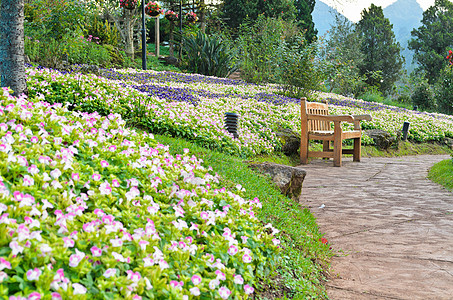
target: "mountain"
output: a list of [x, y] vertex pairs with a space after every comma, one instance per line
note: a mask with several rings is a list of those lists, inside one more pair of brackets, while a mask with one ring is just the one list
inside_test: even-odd
[[333, 25], [335, 20], [334, 16], [337, 11], [323, 2], [317, 0], [315, 4], [315, 7], [312, 16], [315, 27], [318, 31], [318, 36], [323, 36], [330, 30], [332, 23]]
[[389, 19], [390, 23], [393, 24], [393, 32], [395, 33], [396, 39], [404, 49], [402, 53], [406, 60], [406, 69], [411, 70], [415, 67], [412, 63], [413, 54], [412, 50], [407, 49], [407, 42], [412, 38], [411, 33], [412, 30], [421, 26], [421, 21], [423, 17], [423, 10], [417, 2], [416, 0], [398, 0], [398, 1], [390, 5], [383, 9], [384, 16]]

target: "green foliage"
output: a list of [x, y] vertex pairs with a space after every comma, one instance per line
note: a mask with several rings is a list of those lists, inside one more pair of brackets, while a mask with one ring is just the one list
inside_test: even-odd
[[306, 39], [310, 42], [314, 41], [318, 32], [315, 28], [314, 23], [312, 18], [312, 14], [315, 6], [315, 0], [294, 0], [294, 5], [296, 9], [296, 20], [299, 26], [304, 33]]
[[328, 69], [327, 77], [327, 82], [330, 92], [334, 92], [345, 96], [358, 94], [360, 90], [363, 86], [366, 79], [365, 75], [360, 76], [358, 66], [364, 61], [364, 55], [360, 50], [362, 38], [355, 29], [355, 25], [341, 14], [335, 13], [335, 22], [330, 29], [325, 52], [325, 58]]
[[438, 111], [442, 113], [449, 114], [453, 115], [453, 66], [447, 66], [440, 72], [439, 79], [436, 85], [436, 90], [435, 94], [438, 105]]
[[62, 36], [60, 39], [48, 38], [45, 41], [31, 38], [27, 36], [25, 39], [25, 54], [29, 56], [32, 61], [47, 67], [55, 67], [59, 66], [62, 60], [67, 58], [67, 59], [70, 64], [91, 64], [103, 66], [110, 66], [110, 51], [115, 52], [111, 47], [104, 47], [96, 43], [93, 39], [89, 40], [84, 38], [80, 31], [76, 31], [73, 33], [68, 33]]
[[295, 98], [305, 97], [309, 98], [314, 91], [320, 90], [325, 79], [326, 75], [325, 64], [322, 63], [317, 55], [318, 45], [316, 41], [309, 44], [302, 37], [298, 37], [295, 42], [286, 46], [282, 52], [282, 63], [280, 68], [276, 68], [276, 72], [280, 73], [282, 88], [285, 95]]
[[[323, 278], [321, 264], [325, 264], [332, 254], [326, 245], [320, 242], [321, 234], [313, 216], [308, 209], [296, 204], [290, 199], [282, 195], [268, 179], [253, 172], [240, 158], [220, 153], [198, 146], [183, 139], [157, 135], [156, 140], [170, 146], [170, 153], [182, 153], [183, 149], [187, 148], [198, 157], [204, 161], [205, 166], [210, 166], [220, 174], [223, 182], [228, 183], [233, 187], [238, 184], [245, 188], [245, 197], [252, 199], [256, 197], [262, 201], [263, 206], [258, 218], [264, 223], [272, 222], [279, 229], [285, 231], [285, 237], [282, 241], [284, 250], [280, 256], [277, 265], [279, 276], [285, 279], [284, 288], [288, 294], [292, 295], [294, 299], [308, 299], [312, 297], [319, 299], [325, 298], [325, 291], [320, 280]], [[266, 279], [274, 280], [271, 275]]]
[[436, 101], [434, 96], [434, 92], [431, 86], [425, 81], [419, 84], [415, 89], [411, 97], [413, 105], [418, 107], [421, 110], [435, 110], [437, 105], [436, 106]]
[[195, 36], [191, 35], [185, 35], [183, 43], [183, 61], [184, 67], [188, 69], [191, 72], [205, 75], [221, 77], [226, 77], [236, 69], [233, 63], [233, 58], [226, 43], [223, 42], [222, 38], [215, 36], [210, 36], [200, 31]]
[[283, 64], [283, 54], [287, 49], [287, 45], [292, 42], [299, 33], [298, 29], [294, 23], [285, 21], [281, 19], [267, 18], [261, 15], [254, 21], [248, 20], [242, 24], [239, 30], [240, 34], [237, 40], [235, 41], [239, 52], [240, 67], [243, 72], [243, 78], [247, 81], [256, 83], [267, 82], [278, 82], [280, 81], [278, 68]]
[[[274, 0], [270, 1], [262, 0], [253, 1], [234, 0], [224, 1], [221, 10], [221, 15], [229, 27], [236, 29], [240, 27], [246, 19], [255, 20], [262, 16], [272, 18], [276, 18], [280, 17], [285, 20], [292, 21], [295, 17], [295, 8], [292, 0]], [[241, 33], [243, 29], [239, 29], [239, 33]]]
[[433, 181], [443, 186], [447, 189], [453, 191], [453, 158], [451, 159], [442, 161], [434, 165], [429, 171], [428, 178]]
[[[359, 66], [360, 74], [367, 76], [367, 84], [374, 86], [378, 86], [380, 91], [384, 94], [390, 93], [395, 82], [399, 78], [404, 60], [400, 53], [401, 48], [395, 37], [392, 27], [388, 19], [384, 17], [382, 8], [371, 4], [370, 9], [364, 9], [361, 14], [362, 18], [357, 25], [357, 29], [362, 39], [361, 50], [365, 57], [363, 61]], [[382, 71], [382, 79], [378, 81], [369, 75], [377, 71]]]
[[69, 33], [81, 28], [85, 25], [87, 14], [85, 5], [79, 1], [75, 0], [29, 0], [25, 5], [24, 11], [25, 13], [25, 34], [41, 40], [50, 39], [59, 40]]
[[103, 45], [106, 44], [111, 45], [118, 48], [120, 35], [116, 27], [111, 25], [107, 20], [101, 20], [99, 16], [93, 15], [91, 19], [85, 26], [85, 36], [91, 36], [99, 38], [99, 43]]
[[414, 29], [411, 33], [413, 39], [409, 41], [408, 48], [415, 52], [414, 59], [419, 65], [418, 70], [425, 73], [429, 83], [432, 84], [436, 82], [440, 73], [448, 63], [445, 57], [448, 49], [452, 46], [453, 36], [453, 2], [446, 0], [436, 0], [433, 6], [429, 7], [423, 14], [422, 24], [418, 29]]

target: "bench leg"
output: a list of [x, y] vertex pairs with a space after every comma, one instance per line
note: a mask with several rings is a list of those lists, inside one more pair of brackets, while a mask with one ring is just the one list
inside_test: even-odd
[[333, 158], [335, 167], [341, 167], [342, 161], [341, 163], [342, 155], [342, 130], [340, 124], [340, 122], [334, 122], [334, 154]]
[[308, 162], [308, 148], [309, 142], [308, 144], [308, 139], [304, 138], [304, 136], [301, 137], [300, 152], [300, 158], [301, 164], [307, 164]]
[[360, 162], [361, 156], [361, 138], [355, 138], [354, 140], [353, 161], [356, 162]]

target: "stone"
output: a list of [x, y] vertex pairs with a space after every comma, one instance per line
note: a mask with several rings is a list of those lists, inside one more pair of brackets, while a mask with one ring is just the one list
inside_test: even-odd
[[306, 175], [306, 171], [298, 167], [294, 167], [267, 162], [263, 163], [255, 163], [248, 165], [251, 169], [263, 174], [270, 176], [272, 180], [276, 185], [280, 189], [281, 193], [287, 196], [296, 201], [298, 201], [301, 194], [302, 184]]
[[449, 148], [453, 150], [453, 139], [451, 138], [446, 137], [444, 141], [444, 142]]
[[393, 136], [389, 133], [383, 130], [377, 129], [373, 129], [371, 130], [367, 130], [366, 129], [365, 134], [374, 140], [374, 145], [380, 149], [385, 150], [386, 150], [392, 147], [397, 148], [398, 148], [398, 139], [394, 136]]
[[178, 66], [180, 65], [180, 61], [175, 57], [173, 56], [169, 56], [167, 57], [159, 57], [159, 61], [160, 60], [164, 61], [167, 65], [171, 65], [179, 67]]
[[89, 73], [93, 74], [98, 75], [101, 73], [101, 68], [100, 70], [99, 66], [95, 65], [82, 64], [80, 65], [73, 66], [73, 70], [79, 72], [83, 74], [89, 74]]
[[282, 149], [283, 153], [288, 156], [298, 154], [298, 151], [300, 147], [300, 143], [301, 139], [299, 134], [287, 128], [279, 128], [276, 134], [281, 140], [282, 144], [283, 144]]

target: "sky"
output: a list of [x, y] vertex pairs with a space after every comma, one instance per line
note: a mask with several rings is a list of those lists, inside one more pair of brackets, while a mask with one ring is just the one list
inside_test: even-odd
[[[370, 7], [371, 3], [374, 3], [376, 6], [380, 6], [384, 8], [397, 1], [395, 0], [320, 0], [330, 6], [335, 8], [349, 19], [354, 22], [360, 21], [360, 14], [363, 9]], [[433, 5], [435, 0], [417, 0], [423, 10], [425, 10], [429, 7]]]

